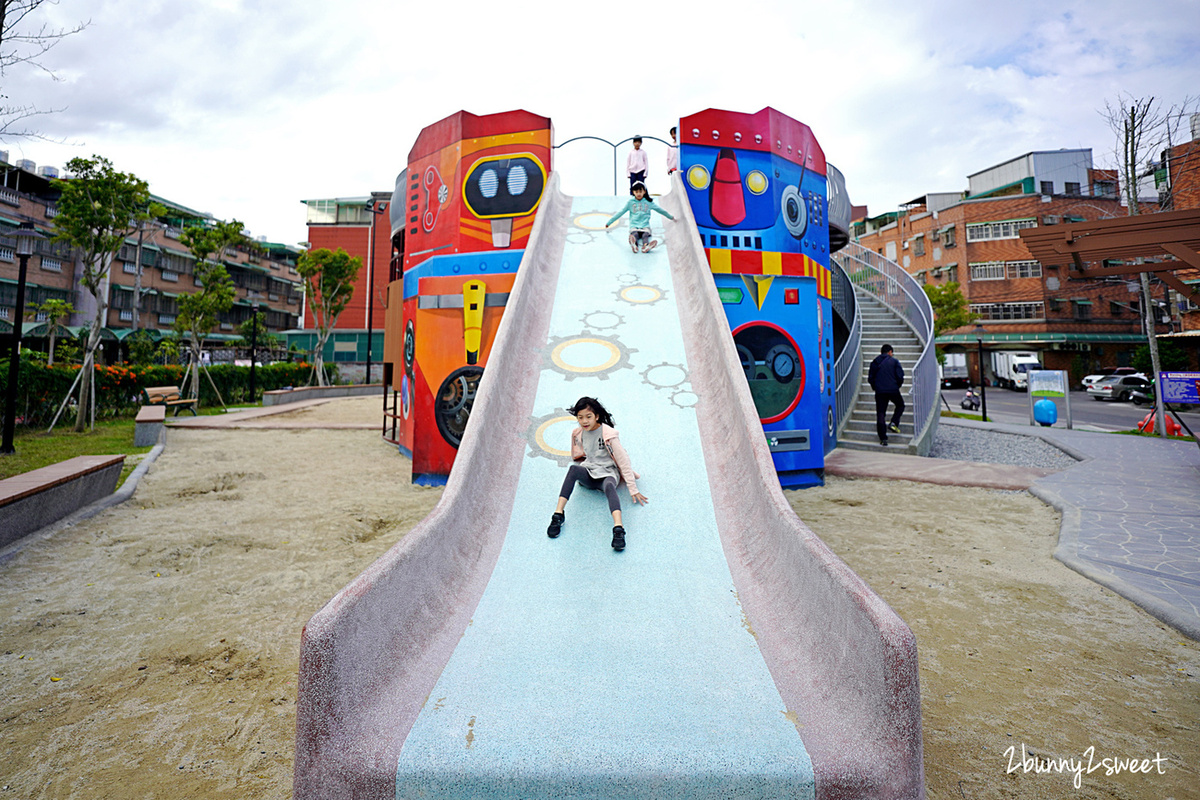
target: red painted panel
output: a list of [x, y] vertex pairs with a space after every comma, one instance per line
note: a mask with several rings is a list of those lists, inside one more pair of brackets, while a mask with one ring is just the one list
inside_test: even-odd
[[683, 118], [680, 122], [679, 138], [680, 144], [693, 144], [770, 152], [825, 175], [826, 165], [824, 153], [809, 127], [767, 106], [753, 115], [711, 108]]

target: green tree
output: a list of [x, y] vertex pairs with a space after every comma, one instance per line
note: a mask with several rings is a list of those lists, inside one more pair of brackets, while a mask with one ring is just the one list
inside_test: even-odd
[[948, 331], [968, 325], [979, 319], [979, 315], [969, 311], [969, 305], [957, 282], [948, 282], [944, 284], [925, 284], [924, 289], [931, 303], [934, 315], [934, 330], [935, 338]]
[[341, 247], [334, 251], [324, 248], [303, 252], [298, 259], [297, 272], [305, 279], [307, 301], [312, 311], [317, 332], [317, 340], [313, 355], [313, 372], [320, 386], [328, 385], [323, 356], [325, 346], [332, 329], [352, 297], [357, 276], [362, 266], [362, 257], [351, 257]]
[[[1159, 364], [1162, 371], [1186, 370], [1190, 368], [1190, 359], [1187, 353], [1169, 340], [1158, 343]], [[1131, 366], [1138, 371], [1150, 376], [1155, 374], [1149, 345], [1141, 345], [1135, 351], [1131, 361]]]
[[246, 241], [243, 224], [239, 221], [219, 222], [210, 227], [196, 227], [185, 230], [179, 240], [188, 247], [195, 259], [194, 277], [201, 285], [200, 290], [182, 296], [178, 303], [179, 310], [175, 324], [176, 330], [187, 337], [191, 355], [189, 396], [198, 400], [201, 346], [205, 338], [219, 322], [219, 315], [231, 308], [235, 295], [235, 288], [226, 268], [222, 262], [228, 249]]
[[152, 364], [157, 345], [151, 334], [144, 330], [136, 330], [126, 338], [125, 342], [127, 346], [129, 355], [129, 362], [139, 366]]
[[62, 325], [62, 321], [71, 315], [77, 313], [73, 306], [68, 302], [60, 299], [50, 299], [43, 303], [32, 306], [36, 312], [45, 314], [50, 341], [47, 365], [54, 365], [54, 360], [56, 340], [59, 333], [66, 330]]
[[279, 346], [280, 341], [278, 337], [270, 333], [265, 324], [266, 313], [261, 311], [252, 314], [249, 318], [238, 326], [238, 333], [241, 338], [235, 342], [235, 346], [249, 348], [253, 341], [257, 347], [262, 348], [273, 349]]
[[158, 348], [158, 353], [166, 364], [178, 364], [181, 359], [181, 345], [177, 333], [160, 341]]
[[78, 250], [82, 261], [81, 284], [95, 298], [96, 311], [84, 344], [84, 356], [78, 384], [79, 390], [75, 427], [76, 432], [84, 429], [94, 387], [94, 355], [99, 343], [108, 304], [108, 279], [114, 257], [130, 235], [135, 232], [149, 202], [148, 184], [132, 174], [116, 171], [108, 159], [98, 156], [90, 158], [76, 157], [66, 164], [67, 169], [74, 177], [68, 180], [55, 180], [54, 185], [61, 191], [55, 219], [55, 239], [70, 244]]

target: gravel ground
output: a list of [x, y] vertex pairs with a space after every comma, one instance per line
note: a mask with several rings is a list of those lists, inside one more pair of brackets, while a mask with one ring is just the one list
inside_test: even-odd
[[1052, 469], [1065, 469], [1077, 463], [1075, 459], [1055, 447], [1036, 437], [1018, 435], [954, 425], [939, 425], [936, 432], [934, 442], [929, 455], [934, 458], [987, 463], [1005, 464]]

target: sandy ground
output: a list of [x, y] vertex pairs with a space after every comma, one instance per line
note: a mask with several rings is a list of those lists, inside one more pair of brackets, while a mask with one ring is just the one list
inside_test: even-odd
[[[421, 519], [440, 498], [440, 490], [411, 486], [408, 463], [372, 431], [171, 431], [166, 450], [128, 503], [26, 547], [0, 570], [0, 798], [289, 798], [300, 628], [314, 611]], [[927, 786], [930, 798], [1191, 798], [1200, 784], [1200, 646], [1050, 558], [1059, 525], [1056, 514], [1028, 495], [905, 483], [831, 479], [827, 487], [788, 494], [799, 514], [900, 613], [917, 634], [921, 665]], [[1103, 767], [1083, 776], [1077, 791], [1070, 775], [1025, 773], [1020, 767], [1021, 744], [1042, 756], [1107, 758], [1163, 756], [1165, 774], [1105, 776]], [[351, 398], [296, 412], [306, 423], [375, 421], [377, 401]], [[1009, 773], [1008, 747], [1014, 747], [1016, 771]]]

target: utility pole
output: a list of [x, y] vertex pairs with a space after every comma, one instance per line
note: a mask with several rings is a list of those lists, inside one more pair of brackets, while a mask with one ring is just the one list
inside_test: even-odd
[[[1124, 121], [1124, 166], [1127, 202], [1129, 216], [1140, 214], [1138, 191], [1138, 144], [1143, 134], [1141, 125], [1153, 102], [1152, 98], [1144, 103], [1140, 101], [1132, 102], [1128, 110], [1128, 119]], [[1156, 385], [1155, 397], [1155, 428], [1161, 437], [1167, 437], [1161, 386], [1156, 383], [1161, 369], [1156, 334], [1154, 307], [1148, 272], [1142, 271], [1140, 276], [1142, 303], [1154, 380]], [[1138, 258], [1134, 262], [1141, 265], [1144, 259]]]

